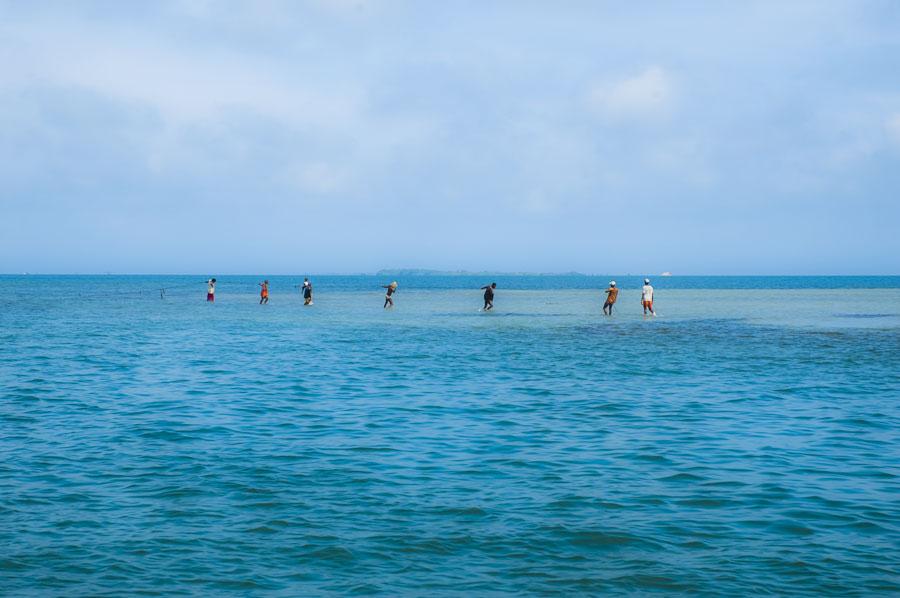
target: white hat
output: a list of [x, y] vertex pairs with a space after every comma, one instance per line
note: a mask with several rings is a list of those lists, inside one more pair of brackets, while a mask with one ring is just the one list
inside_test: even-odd
[[649, 278], [645, 278], [644, 281], [645, 284], [650, 284], [650, 280]]
[[614, 281], [610, 281], [609, 285], [612, 286], [616, 286], [616, 282]]

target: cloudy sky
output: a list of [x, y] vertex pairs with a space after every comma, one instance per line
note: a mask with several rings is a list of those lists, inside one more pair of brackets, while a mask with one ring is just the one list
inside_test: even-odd
[[900, 3], [895, 1], [687, 2], [409, 2], [382, 0], [109, 2], [0, 2], [0, 272], [277, 273], [369, 272], [388, 267], [521, 271], [732, 274], [900, 273]]

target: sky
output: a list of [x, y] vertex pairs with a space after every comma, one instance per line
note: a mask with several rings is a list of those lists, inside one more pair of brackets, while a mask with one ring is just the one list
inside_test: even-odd
[[722, 274], [900, 274], [900, 1], [603, 2], [323, 0], [297, 1], [20, 2], [0, 0], [0, 273], [364, 273], [386, 268], [535, 272]]

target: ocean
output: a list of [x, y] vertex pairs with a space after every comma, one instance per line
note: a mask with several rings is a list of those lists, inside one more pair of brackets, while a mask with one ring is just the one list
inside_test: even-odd
[[[612, 317], [600, 314], [608, 276], [399, 276], [394, 310], [381, 309], [387, 276], [312, 276], [315, 304], [304, 308], [298, 289], [302, 276], [271, 276], [271, 303], [258, 305], [258, 276], [219, 276], [215, 304], [205, 302], [207, 276], [0, 276], [0, 594], [10, 596], [137, 595], [557, 595], [683, 593], [706, 595], [900, 595], [900, 277], [655, 277], [657, 318], [643, 317], [639, 303], [640, 276], [616, 276], [621, 292]], [[483, 313], [481, 286], [497, 280], [495, 311]]]

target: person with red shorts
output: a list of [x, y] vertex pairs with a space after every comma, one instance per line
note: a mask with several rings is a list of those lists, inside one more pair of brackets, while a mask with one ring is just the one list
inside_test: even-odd
[[269, 284], [269, 280], [264, 280], [262, 283], [258, 283], [261, 288], [260, 299], [260, 304], [267, 304], [269, 297], [269, 290], [268, 288]]
[[207, 281], [208, 286], [207, 301], [210, 302], [214, 302], [215, 298], [215, 289], [216, 279], [212, 278]]
[[641, 301], [644, 315], [649, 314], [655, 316], [656, 314], [653, 308], [653, 301], [654, 289], [650, 284], [650, 280], [645, 278], [644, 281], [644, 285], [642, 289]]

